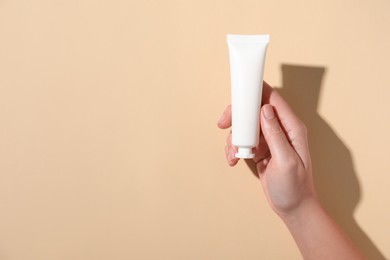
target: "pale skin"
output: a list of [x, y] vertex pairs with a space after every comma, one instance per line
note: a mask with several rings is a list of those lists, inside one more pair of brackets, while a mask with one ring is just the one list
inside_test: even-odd
[[[262, 104], [260, 116], [261, 133], [259, 145], [254, 149], [256, 168], [265, 195], [273, 211], [280, 217], [287, 227], [294, 239], [304, 259], [326, 260], [330, 259], [351, 260], [365, 259], [359, 250], [325, 211], [318, 199], [313, 182], [311, 161], [309, 151], [306, 126], [294, 113], [277, 91], [264, 82]], [[234, 156], [238, 149], [231, 144], [231, 133], [229, 133], [225, 150], [226, 158], [229, 165], [234, 167], [240, 159]], [[231, 127], [231, 107], [228, 106], [218, 122], [218, 128], [226, 129]]]

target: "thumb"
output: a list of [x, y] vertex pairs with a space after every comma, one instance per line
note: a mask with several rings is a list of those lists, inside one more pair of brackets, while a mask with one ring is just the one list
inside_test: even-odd
[[271, 155], [275, 159], [280, 160], [284, 160], [289, 158], [294, 152], [294, 151], [289, 142], [280, 124], [276, 114], [272, 105], [267, 104], [262, 107], [261, 112], [261, 126], [262, 132], [268, 145]]

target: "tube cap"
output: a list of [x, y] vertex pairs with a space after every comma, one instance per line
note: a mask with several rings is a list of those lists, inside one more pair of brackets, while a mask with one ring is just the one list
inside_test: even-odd
[[252, 148], [248, 148], [240, 147], [238, 149], [238, 153], [235, 154], [235, 157], [239, 158], [248, 159], [254, 158], [254, 154], [252, 152]]

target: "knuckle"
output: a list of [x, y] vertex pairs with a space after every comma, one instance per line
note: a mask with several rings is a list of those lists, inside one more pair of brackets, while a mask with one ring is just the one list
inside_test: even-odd
[[287, 159], [286, 159], [284, 163], [285, 170], [287, 170], [289, 172], [293, 172], [297, 171], [297, 170], [299, 166], [299, 165], [298, 161], [293, 157], [292, 158], [291, 157]]
[[276, 125], [270, 128], [270, 133], [273, 135], [278, 135], [282, 134], [282, 128], [278, 125]]
[[306, 125], [303, 121], [299, 120], [298, 123], [298, 131], [303, 134], [306, 135], [307, 135], [308, 129]]
[[277, 123], [277, 119], [274, 119], [274, 122], [267, 127], [267, 130], [270, 135], [278, 135], [282, 133], [282, 129], [278, 122]]
[[306, 134], [308, 131], [308, 129], [305, 123], [301, 122], [301, 130]]

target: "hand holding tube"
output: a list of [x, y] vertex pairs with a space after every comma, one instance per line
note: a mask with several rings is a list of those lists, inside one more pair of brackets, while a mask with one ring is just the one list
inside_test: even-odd
[[[364, 259], [364, 257], [323, 208], [317, 198], [313, 182], [311, 162], [307, 137], [307, 129], [300, 119], [295, 115], [289, 106], [277, 92], [264, 82], [261, 113], [260, 117], [261, 133], [259, 144], [254, 150], [256, 167], [264, 192], [271, 207], [283, 220], [293, 237], [304, 259]], [[232, 145], [230, 132], [225, 150], [227, 160], [230, 166], [235, 166], [240, 159], [233, 157], [238, 149]], [[231, 127], [231, 109], [229, 105], [218, 122], [218, 127], [225, 129]]]
[[[259, 145], [254, 150], [255, 156], [254, 161], [267, 198], [271, 206], [276, 213], [280, 215], [286, 214], [290, 211], [297, 207], [306, 200], [316, 198], [311, 173], [311, 165], [305, 125], [297, 118], [288, 105], [277, 92], [266, 83], [263, 84], [263, 96], [261, 113], [260, 117], [262, 134], [260, 138]], [[227, 143], [225, 150], [227, 159], [230, 166], [236, 165], [239, 159], [233, 156], [237, 150], [231, 143], [231, 134], [228, 134]], [[217, 125], [222, 129], [231, 127], [231, 109], [229, 105]]]

